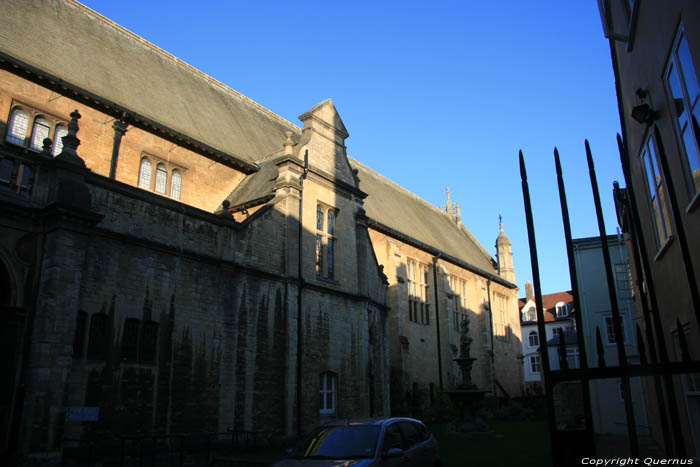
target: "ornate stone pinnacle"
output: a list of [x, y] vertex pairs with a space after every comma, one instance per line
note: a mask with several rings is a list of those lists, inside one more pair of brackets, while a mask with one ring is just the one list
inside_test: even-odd
[[52, 140], [49, 138], [44, 138], [43, 141], [42, 155], [51, 157]]
[[77, 133], [79, 129], [78, 120], [81, 116], [77, 109], [70, 114], [71, 120], [68, 125], [68, 131], [67, 135], [62, 137], [63, 145], [62, 152], [55, 159], [73, 163], [82, 167], [86, 167], [84, 162], [77, 153], [77, 148], [80, 144], [80, 141], [77, 137]]
[[288, 155], [291, 155], [294, 144], [292, 137], [293, 132], [289, 130], [287, 130], [286, 132], [285, 130], [286, 138], [286, 139], [283, 145], [284, 147], [284, 153]]

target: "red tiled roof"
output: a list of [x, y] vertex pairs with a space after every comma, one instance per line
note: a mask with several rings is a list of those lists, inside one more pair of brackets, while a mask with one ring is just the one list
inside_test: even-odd
[[[549, 322], [556, 321], [556, 312], [555, 308], [556, 304], [562, 302], [571, 304], [570, 309], [570, 313], [567, 319], [575, 312], [573, 305], [573, 297], [571, 291], [570, 291], [542, 295], [542, 297], [545, 322]], [[519, 298], [519, 308], [521, 311], [527, 302], [526, 298]]]

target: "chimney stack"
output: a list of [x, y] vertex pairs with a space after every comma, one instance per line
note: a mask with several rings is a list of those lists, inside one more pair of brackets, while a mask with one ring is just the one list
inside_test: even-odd
[[526, 302], [532, 300], [533, 298], [533, 287], [531, 282], [530, 281], [526, 281], [525, 286], [526, 298]]

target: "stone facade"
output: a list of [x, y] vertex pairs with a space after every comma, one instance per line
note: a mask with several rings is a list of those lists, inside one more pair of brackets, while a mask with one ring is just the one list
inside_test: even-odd
[[[0, 291], [4, 373], [10, 376], [2, 383], [0, 445], [5, 455], [58, 461], [67, 439], [104, 439], [123, 434], [250, 431], [267, 440], [299, 435], [325, 419], [389, 415], [393, 411], [429, 416], [441, 391], [451, 389], [460, 378], [455, 363], [459, 321], [469, 315], [472, 326], [475, 383], [498, 397], [520, 395], [519, 326], [512, 260], [499, 276], [497, 264], [463, 226], [453, 206], [444, 213], [348, 159], [345, 144], [348, 132], [330, 98], [301, 114], [299, 128], [74, 1], [8, 2], [0, 21], [0, 47]], [[95, 421], [70, 419], [77, 408], [99, 408]], [[33, 39], [40, 34], [56, 41], [51, 58]], [[390, 216], [428, 214], [416, 222], [399, 217], [396, 229]], [[499, 246], [498, 257], [510, 258], [510, 243]], [[105, 43], [118, 45], [103, 53]]]

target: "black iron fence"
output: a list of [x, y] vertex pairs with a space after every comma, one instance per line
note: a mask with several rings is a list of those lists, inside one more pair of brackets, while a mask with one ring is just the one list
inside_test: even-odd
[[[618, 143], [623, 169], [628, 186], [625, 191], [615, 184], [614, 191], [619, 222], [627, 236], [635, 269], [636, 287], [641, 304], [645, 333], [637, 326], [639, 358], [632, 361], [627, 357], [624, 339], [616, 339], [617, 365], [611, 365], [606, 361], [600, 330], [596, 328], [596, 349], [586, 349], [583, 333], [583, 319], [580, 304], [567, 202], [558, 151], [554, 148], [554, 155], [574, 303], [581, 368], [568, 368], [563, 338], [559, 340], [559, 370], [552, 370], [547, 347], [535, 233], [525, 163], [522, 150], [519, 155], [524, 203], [530, 248], [544, 386], [547, 394], [548, 418], [552, 440], [553, 465], [580, 465], [581, 457], [595, 457], [596, 451], [591, 409], [591, 397], [589, 384], [591, 380], [615, 378], [621, 380], [621, 390], [625, 408], [629, 456], [640, 457], [640, 445], [630, 386], [630, 377], [648, 377], [654, 386], [660, 426], [663, 433], [665, 453], [668, 457], [686, 458], [688, 453], [683, 436], [679, 414], [681, 407], [676, 399], [675, 375], [700, 373], [700, 361], [691, 359], [683, 327], [677, 319], [676, 328], [681, 356], [680, 361], [670, 361], [668, 350], [663, 327], [649, 260], [641, 228], [634, 190], [630, 177], [627, 150], [619, 134]], [[599, 230], [615, 336], [623, 336], [621, 320], [592, 154], [587, 140], [585, 147]], [[564, 430], [558, 428], [555, 416], [554, 388], [563, 382], [580, 382], [583, 400], [584, 429]], [[662, 174], [669, 193], [668, 199], [675, 222], [674, 226], [678, 237], [696, 318], [700, 325], [700, 300], [677, 201], [673, 195], [673, 187], [663, 146], [659, 144], [659, 157]], [[597, 367], [588, 367], [587, 350], [597, 353]], [[658, 129], [654, 127], [655, 136], [660, 141]], [[674, 309], [665, 309], [663, 313], [675, 313]]]

